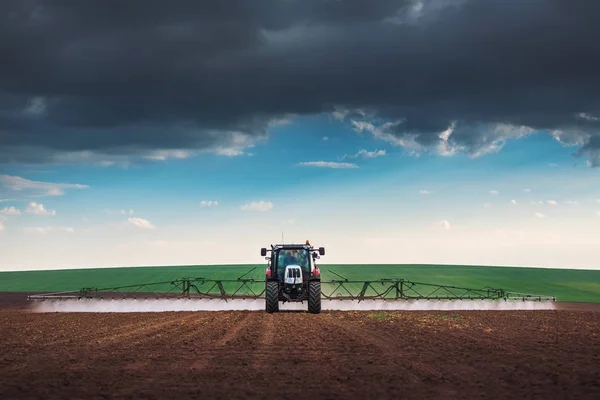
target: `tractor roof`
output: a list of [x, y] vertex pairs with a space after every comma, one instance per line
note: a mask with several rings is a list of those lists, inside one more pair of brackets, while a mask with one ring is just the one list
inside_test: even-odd
[[272, 249], [274, 250], [285, 249], [301, 249], [312, 250], [313, 246], [309, 244], [275, 244], [277, 245], [272, 245]]

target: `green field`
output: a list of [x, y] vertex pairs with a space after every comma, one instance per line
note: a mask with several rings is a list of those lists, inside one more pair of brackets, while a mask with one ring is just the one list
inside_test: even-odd
[[[477, 289], [489, 286], [517, 292], [556, 296], [558, 301], [581, 302], [600, 302], [600, 271], [504, 267], [433, 265], [321, 265], [322, 280], [337, 279], [330, 271], [334, 271], [350, 279], [360, 280], [401, 277], [412, 281], [464, 287]], [[12, 291], [23, 292], [40, 292], [78, 290], [83, 287], [113, 287], [134, 284], [168, 281], [183, 277], [202, 277], [210, 279], [235, 279], [256, 265], [213, 265], [209, 266], [179, 266], [110, 268], [58, 270], [44, 271], [0, 272], [0, 292]], [[265, 266], [260, 264], [247, 278], [263, 279]]]

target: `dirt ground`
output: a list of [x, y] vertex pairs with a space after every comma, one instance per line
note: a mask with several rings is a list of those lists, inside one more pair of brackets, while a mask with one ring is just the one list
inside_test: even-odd
[[325, 312], [319, 315], [291, 312], [270, 315], [252, 311], [139, 313], [117, 314], [59, 313], [39, 314], [15, 308], [0, 310], [0, 399], [57, 398], [283, 398], [354, 398], [358, 399], [401, 398], [461, 398], [600, 399], [600, 312], [564, 310], [551, 311], [367, 312]]

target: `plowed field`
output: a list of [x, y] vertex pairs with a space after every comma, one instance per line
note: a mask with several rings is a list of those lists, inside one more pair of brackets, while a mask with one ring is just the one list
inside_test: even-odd
[[327, 312], [319, 315], [291, 312], [269, 315], [262, 312], [201, 312], [106, 314], [70, 313], [38, 314], [15, 309], [0, 311], [0, 399], [55, 398], [147, 398], [373, 398], [483, 398], [600, 399], [600, 313], [592, 311], [499, 311], [425, 312]]

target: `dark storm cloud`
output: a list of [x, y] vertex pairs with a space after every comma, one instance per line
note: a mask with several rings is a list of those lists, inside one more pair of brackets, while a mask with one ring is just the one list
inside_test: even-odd
[[519, 136], [521, 130], [497, 129], [498, 124], [549, 131], [564, 144], [580, 144], [579, 153], [589, 156], [593, 165], [600, 119], [600, 46], [595, 45], [600, 33], [600, 2], [581, 0], [544, 0], [512, 1], [483, 0], [379, 1], [306, 0], [238, 1], [55, 1], [15, 0], [0, 3], [0, 161], [45, 161], [63, 153], [85, 151], [101, 154], [120, 155], [164, 149], [208, 149], [249, 143], [265, 134], [270, 120], [290, 114], [312, 114], [342, 109], [352, 110], [345, 119], [394, 122], [385, 133], [401, 139], [409, 135], [421, 146], [435, 148], [440, 142], [439, 133], [453, 125], [454, 130], [447, 143], [457, 149], [476, 153], [497, 140]]

